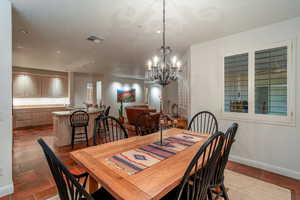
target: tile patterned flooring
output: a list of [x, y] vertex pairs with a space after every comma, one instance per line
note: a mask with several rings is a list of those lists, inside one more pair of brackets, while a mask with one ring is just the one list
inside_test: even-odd
[[[12, 195], [0, 198], [0, 200], [44, 200], [55, 195], [57, 191], [56, 187], [49, 170], [43, 154], [39, 146], [36, 142], [37, 139], [42, 138], [46, 141], [59, 157], [73, 173], [79, 173], [82, 171], [72, 160], [69, 156], [71, 149], [70, 147], [64, 147], [60, 148], [54, 147], [54, 139], [51, 125], [50, 126], [43, 127], [21, 130], [14, 131], [13, 158], [13, 177], [15, 193]], [[292, 200], [300, 200], [300, 181], [255, 168], [232, 162], [229, 162], [227, 168], [235, 172], [250, 176], [261, 180], [267, 182], [292, 190]], [[86, 145], [77, 144], [74, 149], [82, 148]]]

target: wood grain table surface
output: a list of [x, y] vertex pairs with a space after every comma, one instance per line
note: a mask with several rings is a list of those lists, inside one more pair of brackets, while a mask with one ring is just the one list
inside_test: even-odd
[[[160, 133], [149, 134], [151, 135], [133, 137], [106, 144], [102, 144], [71, 152], [71, 158], [82, 167], [90, 174], [89, 185], [89, 192], [93, 192], [98, 189], [98, 184], [99, 184], [112, 194], [116, 199], [133, 200], [140, 200], [159, 199], [169, 192], [179, 184], [187, 167], [194, 156], [204, 142], [209, 138], [205, 136], [202, 140], [191, 146], [160, 162], [133, 175], [129, 175], [124, 171], [108, 163], [106, 159], [116, 154], [121, 153], [148, 144], [159, 141]], [[174, 128], [163, 131], [164, 138], [182, 133], [190, 133], [199, 135], [201, 133], [195, 133], [181, 129]]]

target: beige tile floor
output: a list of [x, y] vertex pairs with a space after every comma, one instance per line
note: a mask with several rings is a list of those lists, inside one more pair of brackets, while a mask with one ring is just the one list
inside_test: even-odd
[[[241, 174], [234, 172], [230, 170], [225, 170], [225, 185], [228, 190], [228, 195], [231, 200], [291, 200], [291, 190], [269, 183]], [[58, 200], [60, 199], [56, 196], [47, 200]]]

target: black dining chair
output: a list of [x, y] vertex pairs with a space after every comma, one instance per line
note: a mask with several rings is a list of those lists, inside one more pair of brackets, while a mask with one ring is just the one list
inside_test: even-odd
[[103, 143], [107, 143], [115, 141], [122, 139], [128, 138], [128, 135], [126, 130], [120, 121], [115, 118], [111, 116], [106, 116], [98, 118], [95, 121], [95, 125], [96, 123], [98, 127], [99, 126], [103, 127], [102, 131], [98, 134], [97, 132], [96, 134], [97, 136], [95, 140], [94, 139], [95, 143], [96, 146], [98, 139], [101, 139], [102, 144]]
[[104, 114], [106, 117], [109, 116], [111, 106], [109, 106], [105, 109]]
[[56, 156], [49, 146], [45, 143], [43, 139], [39, 139], [38, 142], [42, 148], [46, 158], [53, 177], [55, 181], [57, 187], [60, 200], [92, 200], [103, 199], [114, 200], [113, 196], [103, 188], [101, 188], [94, 193], [90, 195], [85, 189], [86, 184], [89, 174], [85, 173], [78, 175], [72, 174], [65, 166]]
[[110, 108], [112, 107], [108, 106], [105, 110], [105, 111], [100, 114], [95, 120], [94, 124], [93, 137], [93, 145], [97, 145], [97, 141], [101, 136], [105, 131], [103, 125], [102, 127], [102, 123], [101, 119], [106, 117], [109, 116]]
[[202, 133], [213, 134], [218, 131], [218, 123], [216, 117], [210, 112], [206, 111], [202, 111], [194, 115], [192, 119], [189, 124], [188, 129], [194, 132], [198, 132]]
[[158, 130], [159, 132], [159, 120], [157, 120], [152, 116], [151, 116], [149, 112], [144, 112], [140, 114], [139, 114], [136, 118], [134, 123], [135, 127], [136, 134], [140, 136], [142, 136], [157, 132]]
[[215, 172], [217, 161], [220, 156], [224, 140], [224, 134], [221, 132], [217, 132], [210, 137], [200, 148], [199, 150], [193, 158], [185, 172], [182, 180], [179, 186], [170, 192], [164, 197], [161, 199], [166, 200], [182, 200], [180, 199], [189, 200], [206, 200], [212, 198], [211, 195], [208, 191], [212, 178]]
[[[70, 116], [70, 120], [71, 128], [72, 132], [70, 133], [72, 134], [71, 141], [72, 149], [74, 149], [74, 146], [75, 142], [81, 142], [85, 140], [87, 145], [88, 146], [89, 146], [88, 141], [88, 127], [87, 129], [89, 122], [89, 114], [86, 112], [82, 110], [80, 110], [73, 112]], [[82, 130], [83, 128], [83, 132], [79, 132], [76, 130]]]
[[216, 170], [210, 185], [210, 190], [208, 190], [212, 193], [217, 193], [215, 192], [219, 190], [214, 190], [215, 188], [219, 188], [220, 190], [221, 191], [216, 194], [221, 197], [222, 197], [226, 200], [229, 200], [224, 184], [224, 172], [229, 156], [232, 145], [235, 139], [235, 136], [238, 128], [238, 124], [237, 123], [233, 123], [228, 129], [225, 134], [225, 138], [222, 153], [217, 163], [217, 165]]

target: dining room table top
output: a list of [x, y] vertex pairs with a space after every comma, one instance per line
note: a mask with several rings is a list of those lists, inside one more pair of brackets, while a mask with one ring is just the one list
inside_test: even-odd
[[207, 134], [197, 133], [182, 129], [174, 128], [163, 131], [163, 137], [173, 136], [182, 133], [186, 133], [207, 136], [202, 138], [201, 140], [193, 145], [188, 147], [172, 156], [153, 165], [135, 174], [131, 175], [107, 162], [108, 158], [117, 154], [145, 145], [147, 145], [160, 140], [160, 132], [159, 132], [144, 136], [136, 136], [109, 143], [99, 145], [78, 150], [71, 152], [71, 158], [78, 164], [88, 172], [93, 179], [113, 195], [117, 199], [144, 200], [155, 199], [159, 199], [176, 187], [180, 182], [190, 162], [203, 143], [207, 141], [208, 137]]

